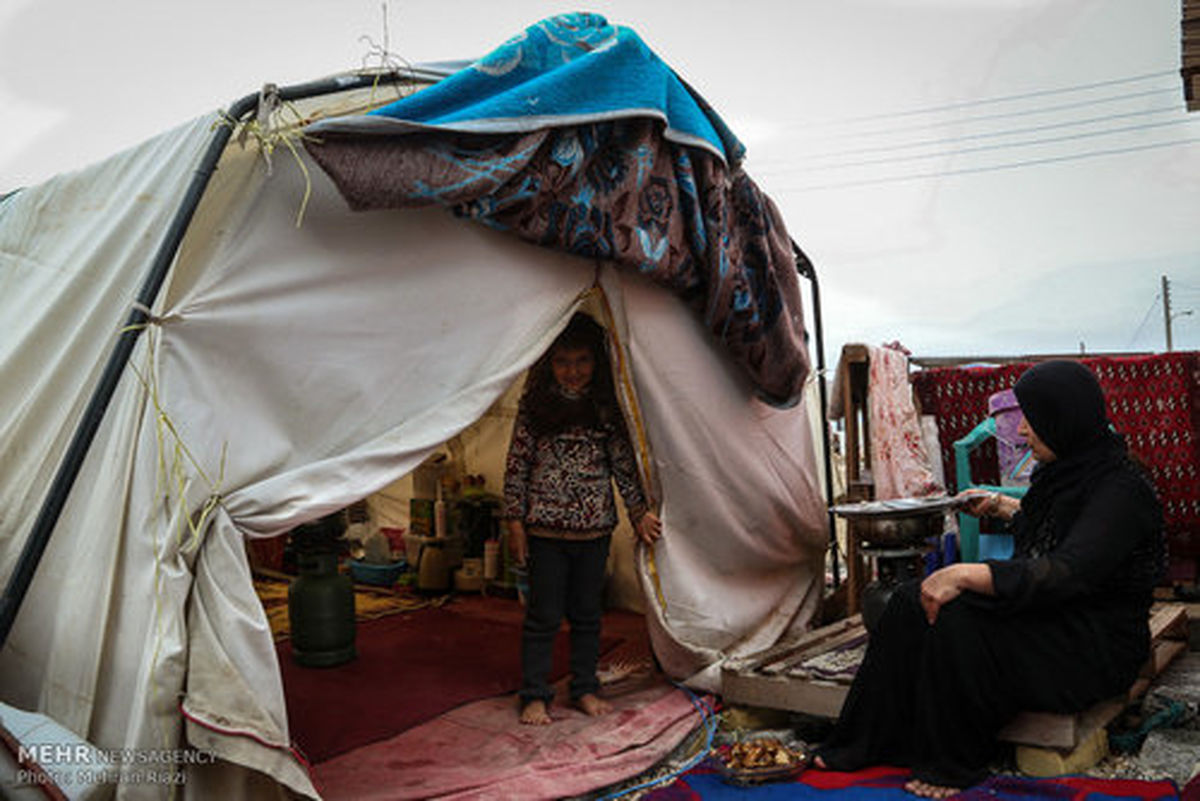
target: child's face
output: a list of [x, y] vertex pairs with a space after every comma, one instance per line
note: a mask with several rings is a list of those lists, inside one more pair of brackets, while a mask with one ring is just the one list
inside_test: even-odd
[[586, 390], [591, 382], [594, 370], [594, 359], [590, 350], [586, 348], [559, 348], [551, 355], [551, 366], [553, 375], [560, 388], [570, 394], [579, 394]]

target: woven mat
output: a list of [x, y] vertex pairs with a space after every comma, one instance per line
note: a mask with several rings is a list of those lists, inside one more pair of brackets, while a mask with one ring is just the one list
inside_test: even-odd
[[788, 673], [794, 676], [801, 676], [849, 684], [853, 679], [865, 655], [868, 639], [868, 634], [864, 631], [861, 635], [833, 649], [806, 660]]
[[[369, 590], [355, 587], [355, 604], [356, 620], [364, 621], [425, 608], [442, 606], [450, 596], [421, 597], [409, 590]], [[288, 580], [255, 576], [254, 582], [255, 588], [266, 612], [274, 640], [278, 641], [289, 638], [288, 591], [290, 584]]]

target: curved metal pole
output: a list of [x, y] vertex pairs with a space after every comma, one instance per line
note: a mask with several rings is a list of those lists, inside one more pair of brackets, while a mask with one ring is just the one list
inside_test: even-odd
[[[156, 252], [127, 319], [70, 442], [0, 600], [0, 648], [4, 644], [77, 477], [141, 332], [149, 318], [148, 311], [154, 304], [194, 215], [233, 131], [233, 125], [221, 125], [216, 127], [185, 194]], [[302, 99], [369, 86], [378, 81], [398, 82], [411, 76], [390, 73], [382, 75], [345, 76], [280, 88], [277, 95], [284, 100]], [[229, 120], [238, 121], [257, 108], [261, 93], [255, 92], [235, 101], [226, 112]]]
[[831, 447], [828, 419], [828, 409], [823, 329], [818, 278], [813, 264], [793, 239], [792, 244], [798, 272], [811, 283], [812, 300], [816, 341], [819, 398], [824, 466], [824, 479], [831, 551], [831, 564], [834, 589], [840, 585], [836, 531], [836, 522], [833, 512], [828, 510], [834, 502], [833, 493]]

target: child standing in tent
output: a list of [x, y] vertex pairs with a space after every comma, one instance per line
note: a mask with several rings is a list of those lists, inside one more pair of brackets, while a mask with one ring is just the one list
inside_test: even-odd
[[506, 464], [504, 513], [515, 558], [529, 567], [529, 590], [522, 637], [521, 723], [536, 725], [551, 723], [548, 707], [554, 693], [549, 684], [553, 643], [565, 613], [570, 627], [570, 695], [573, 705], [592, 716], [607, 713], [612, 707], [596, 695], [600, 683], [596, 677], [606, 562], [617, 513], [612, 485], [615, 479], [638, 538], [649, 546], [661, 536], [661, 522], [648, 508], [639, 480], [633, 450], [615, 394], [603, 328], [584, 313], [576, 313], [542, 358], [531, 368], [520, 404]]

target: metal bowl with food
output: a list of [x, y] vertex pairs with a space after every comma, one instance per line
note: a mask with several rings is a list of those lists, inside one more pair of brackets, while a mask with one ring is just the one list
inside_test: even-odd
[[906, 547], [918, 545], [943, 533], [945, 512], [957, 503], [953, 497], [940, 496], [931, 498], [905, 498], [837, 505], [831, 508], [834, 513], [855, 523], [855, 530], [862, 541], [873, 546], [884, 547]]
[[746, 786], [790, 779], [798, 775], [808, 767], [810, 760], [808, 749], [802, 746], [788, 745], [774, 738], [761, 737], [735, 743], [721, 755], [720, 772], [724, 781], [732, 784]]

